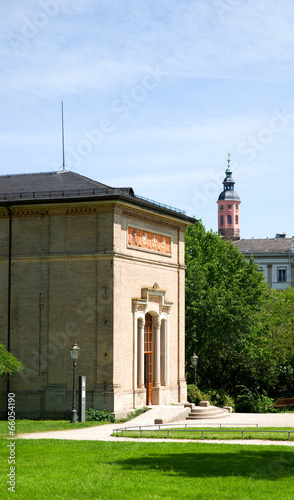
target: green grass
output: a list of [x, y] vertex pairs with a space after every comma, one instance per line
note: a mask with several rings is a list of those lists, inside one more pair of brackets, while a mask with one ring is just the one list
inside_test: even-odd
[[[108, 422], [91, 421], [87, 422], [77, 422], [76, 424], [72, 424], [70, 421], [60, 420], [62, 421], [46, 420], [28, 420], [24, 419], [22, 420], [15, 420], [15, 435], [19, 434], [37, 432], [41, 432], [61, 430], [68, 430], [84, 428], [107, 424]], [[8, 437], [9, 428], [7, 420], [0, 420], [0, 438]]]
[[196, 499], [222, 500], [227, 498], [239, 500], [251, 499], [292, 500], [294, 487], [294, 456], [292, 448], [284, 446], [263, 446], [201, 443], [174, 443], [105, 442], [54, 440], [16, 440], [16, 492], [9, 492], [7, 480], [9, 449], [6, 445], [11, 440], [3, 440], [0, 444], [1, 477], [0, 486], [0, 498], [9, 500], [14, 499], [30, 500], [49, 499], [117, 500], [176, 499]]
[[[202, 438], [201, 429], [193, 428], [193, 430], [181, 428], [169, 429], [171, 431], [168, 436], [168, 429], [156, 430], [148, 430], [136, 431], [138, 430], [123, 431], [123, 437], [120, 432], [112, 434], [112, 436], [120, 437], [143, 438], [152, 438], [187, 439], [208, 440], [206, 439], [229, 440], [242, 439], [241, 429], [244, 433], [244, 439], [257, 439], [264, 440], [287, 441], [294, 441], [294, 433], [290, 435], [289, 439], [287, 431], [294, 431], [293, 427], [285, 428], [280, 427], [276, 428], [271, 427], [269, 428], [259, 428], [259, 429], [267, 432], [258, 432], [252, 427], [233, 428], [228, 429], [219, 429], [206, 427]], [[286, 432], [276, 432], [282, 430]]]

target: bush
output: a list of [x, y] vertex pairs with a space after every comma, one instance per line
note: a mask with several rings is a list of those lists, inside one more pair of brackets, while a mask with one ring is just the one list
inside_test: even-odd
[[111, 412], [104, 410], [96, 410], [92, 409], [92, 408], [86, 411], [86, 421], [101, 421], [115, 423], [121, 423], [126, 422], [136, 417], [149, 410], [149, 408], [145, 407], [141, 408], [139, 408], [129, 413], [128, 413], [127, 417], [119, 419], [115, 419], [115, 417]]
[[210, 401], [208, 395], [201, 392], [199, 388], [193, 384], [191, 384], [187, 386], [187, 398], [188, 402], [193, 403], [196, 405], [199, 405], [200, 401], [207, 400], [205, 401]]
[[235, 404], [235, 411], [241, 413], [272, 413], [276, 411], [268, 406], [275, 404], [274, 403], [274, 400], [266, 395], [261, 393], [262, 394], [255, 393], [248, 389], [243, 387], [241, 393], [237, 396]]
[[225, 406], [231, 406], [234, 410], [235, 406], [234, 399], [230, 396], [222, 389], [218, 390], [211, 390], [207, 391], [207, 395], [209, 398], [210, 403], [215, 406], [223, 408]]
[[111, 412], [103, 410], [95, 410], [91, 408], [90, 409], [86, 411], [86, 421], [106, 421], [114, 423], [115, 421], [115, 417]]
[[123, 423], [133, 419], [134, 418], [144, 413], [150, 409], [151, 408], [145, 407], [141, 407], [143, 408], [139, 408], [134, 411], [127, 414], [127, 417], [122, 418], [114, 420], [117, 422], [115, 423]]

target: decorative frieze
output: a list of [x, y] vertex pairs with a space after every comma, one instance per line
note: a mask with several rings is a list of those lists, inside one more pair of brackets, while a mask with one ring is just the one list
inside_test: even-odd
[[129, 226], [128, 229], [128, 246], [135, 247], [142, 250], [147, 250], [161, 253], [171, 255], [171, 237], [164, 235], [139, 229]]

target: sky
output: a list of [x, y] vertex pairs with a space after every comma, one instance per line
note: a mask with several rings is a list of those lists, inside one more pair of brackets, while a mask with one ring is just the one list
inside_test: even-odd
[[294, 235], [293, 213], [294, 103], [294, 3], [290, 0], [141, 0], [17, 0], [10, 2], [0, 1], [0, 95], [0, 175], [54, 171], [62, 170], [61, 101], [64, 107], [65, 168], [113, 187], [132, 187], [136, 194], [186, 211], [187, 215], [202, 219], [206, 229], [217, 231], [217, 200], [222, 188], [229, 152], [236, 189], [241, 199], [240, 216], [241, 238], [267, 238], [283, 231], [288, 238]]

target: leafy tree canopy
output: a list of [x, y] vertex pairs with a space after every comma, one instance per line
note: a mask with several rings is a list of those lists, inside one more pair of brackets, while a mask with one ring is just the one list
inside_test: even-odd
[[17, 358], [10, 353], [9, 353], [5, 347], [1, 342], [0, 344], [0, 376], [4, 377], [8, 375], [11, 375], [22, 370], [24, 366]]
[[248, 263], [231, 241], [226, 241], [211, 231], [206, 232], [202, 223], [198, 222], [188, 228], [186, 234], [186, 346], [188, 359], [195, 350], [199, 358], [198, 373], [204, 387], [209, 388], [223, 388], [233, 395], [237, 388], [250, 374], [250, 368], [247, 364], [248, 359], [255, 360], [256, 352], [256, 331], [252, 331], [252, 323], [254, 315], [261, 307], [265, 298], [269, 293], [262, 274], [258, 272], [257, 268], [252, 258]]

